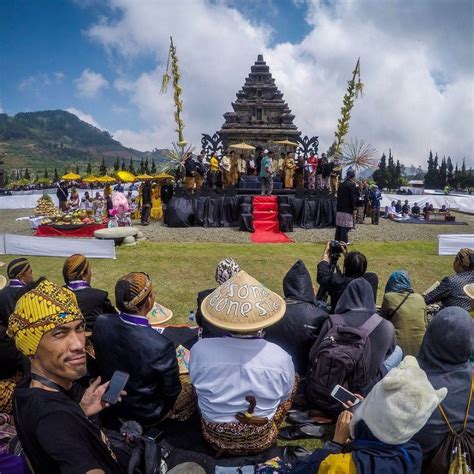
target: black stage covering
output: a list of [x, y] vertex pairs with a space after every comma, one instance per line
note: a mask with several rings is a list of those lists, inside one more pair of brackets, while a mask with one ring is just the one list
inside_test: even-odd
[[[170, 227], [238, 227], [244, 231], [253, 231], [252, 196], [246, 195], [237, 195], [234, 188], [225, 193], [217, 191], [201, 191], [194, 194], [181, 190], [177, 191], [164, 210], [164, 223]], [[278, 195], [280, 228], [283, 232], [291, 232], [295, 226], [306, 229], [330, 227], [335, 226], [336, 210], [336, 198], [326, 192], [298, 192], [292, 195]]]

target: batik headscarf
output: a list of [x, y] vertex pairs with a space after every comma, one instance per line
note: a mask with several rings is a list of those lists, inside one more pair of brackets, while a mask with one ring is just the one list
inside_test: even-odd
[[63, 266], [63, 275], [65, 283], [67, 284], [72, 281], [79, 280], [83, 279], [83, 275], [88, 272], [86, 271], [90, 268], [90, 264], [85, 256], [81, 254], [75, 254], [67, 258]]
[[409, 275], [407, 271], [401, 270], [397, 270], [391, 274], [387, 282], [385, 289], [385, 293], [392, 292], [398, 293], [402, 293], [406, 292], [413, 293], [412, 283]]
[[26, 356], [31, 357], [35, 355], [43, 335], [55, 328], [76, 320], [83, 320], [83, 316], [77, 305], [77, 300], [71, 291], [47, 280], [42, 280], [36, 287], [25, 294], [18, 301], [14, 311], [9, 319], [7, 334], [15, 340], [16, 347]]
[[147, 274], [139, 272], [132, 272], [120, 278], [116, 283], [115, 290], [116, 303], [119, 310], [125, 313], [135, 314], [139, 313], [139, 309], [153, 290], [153, 286], [151, 280]]
[[10, 279], [16, 279], [20, 277], [31, 267], [29, 261], [25, 258], [18, 258], [11, 261], [8, 265], [7, 270], [7, 274]]
[[[455, 258], [454, 266], [457, 273], [460, 270], [461, 272], [468, 271], [474, 267], [474, 259], [472, 259], [472, 250], [468, 248], [462, 248], [458, 253]], [[460, 269], [456, 270], [456, 265]]]
[[228, 258], [219, 262], [216, 269], [215, 279], [218, 284], [221, 285], [231, 278], [233, 276], [238, 273], [241, 269], [238, 263], [232, 258]]

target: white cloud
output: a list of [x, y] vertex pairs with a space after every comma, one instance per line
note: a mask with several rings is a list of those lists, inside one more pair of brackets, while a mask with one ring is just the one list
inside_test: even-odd
[[58, 71], [53, 74], [53, 75], [57, 83], [61, 83], [64, 79], [65, 78], [65, 74], [63, 72], [59, 71]]
[[277, 84], [296, 117], [295, 122], [304, 135], [319, 135], [322, 152], [331, 145], [346, 87], [357, 58], [361, 57], [362, 80], [365, 84], [365, 96], [355, 102], [350, 125], [350, 135], [365, 139], [381, 152], [390, 147], [397, 158], [406, 164], [425, 164], [429, 148], [460, 161], [464, 155], [474, 166], [473, 49], [469, 0], [459, 0], [455, 8], [448, 8], [442, 0], [403, 0], [379, 4], [370, 0], [336, 0], [330, 4], [325, 0], [307, 0], [307, 20], [313, 29], [299, 44], [283, 43], [270, 47], [270, 28], [246, 18], [223, 0], [213, 3], [203, 0], [189, 2], [130, 0], [109, 0], [109, 5], [121, 16], [103, 20], [89, 29], [89, 36], [102, 44], [123, 64], [147, 54], [157, 58], [159, 66], [136, 77], [121, 76], [113, 85], [126, 96], [149, 125], [142, 131], [120, 130], [114, 135], [129, 145], [134, 144], [142, 149], [165, 146], [176, 139], [171, 90], [166, 96], [160, 96], [161, 77], [166, 63], [169, 35], [173, 34], [180, 61], [183, 88], [185, 136], [199, 148], [201, 135], [219, 130], [223, 122], [222, 114], [231, 110], [231, 105], [258, 53], [263, 53]]
[[32, 90], [38, 92], [42, 87], [46, 87], [61, 83], [65, 77], [65, 73], [58, 71], [51, 74], [45, 73], [39, 73], [31, 75], [23, 79], [19, 82], [17, 88], [21, 91]]
[[75, 115], [81, 120], [102, 130], [105, 130], [91, 115], [78, 109], [73, 107], [70, 107], [65, 110]]
[[85, 69], [81, 74], [79, 78], [75, 79], [76, 88], [78, 95], [87, 98], [92, 98], [96, 96], [102, 89], [106, 89], [109, 85], [108, 81], [103, 77], [101, 73], [97, 73], [89, 69]]

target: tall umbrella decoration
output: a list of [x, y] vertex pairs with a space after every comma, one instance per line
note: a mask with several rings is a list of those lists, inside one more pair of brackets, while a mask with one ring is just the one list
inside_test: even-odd
[[[174, 45], [172, 37], [170, 37], [170, 45], [166, 70], [162, 80], [162, 85], [160, 93], [163, 95], [167, 92], [169, 83], [172, 75], [173, 79], [174, 99], [175, 109], [174, 118], [177, 126], [176, 131], [178, 134], [178, 139], [177, 143], [173, 143], [173, 148], [168, 150], [168, 157], [173, 161], [177, 160], [182, 167], [185, 160], [189, 153], [192, 153], [192, 147], [188, 145], [186, 140], [184, 138], [183, 130], [185, 125], [183, 120], [181, 117], [183, 110], [183, 102], [181, 98], [182, 89], [180, 83], [179, 61], [177, 56], [176, 49]], [[170, 62], [171, 64], [171, 76], [170, 73]]]

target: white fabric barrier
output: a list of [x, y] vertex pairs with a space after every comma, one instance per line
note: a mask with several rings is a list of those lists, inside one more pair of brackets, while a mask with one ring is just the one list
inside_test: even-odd
[[5, 241], [4, 234], [0, 234], [0, 255], [5, 254]]
[[57, 257], [67, 257], [73, 254], [80, 253], [89, 258], [97, 258], [116, 259], [114, 240], [108, 240], [71, 238], [43, 237], [39, 237], [10, 234], [0, 234], [0, 241], [4, 243], [3, 253], [14, 255], [44, 256]]
[[438, 237], [438, 255], [456, 255], [461, 248], [469, 248], [474, 249], [474, 234], [439, 234]]
[[455, 209], [468, 214], [474, 214], [474, 196], [463, 196], [441, 195], [408, 195], [386, 194], [382, 194], [382, 201], [381, 203], [382, 209], [386, 206], [390, 206], [392, 201], [396, 201], [401, 200], [403, 204], [406, 199], [411, 207], [416, 201], [422, 209], [426, 202], [433, 205], [435, 208], [439, 209], [444, 205], [450, 209]]

